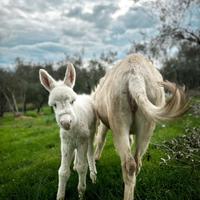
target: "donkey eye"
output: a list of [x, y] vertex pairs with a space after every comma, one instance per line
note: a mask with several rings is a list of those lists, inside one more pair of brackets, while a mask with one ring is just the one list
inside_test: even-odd
[[53, 106], [55, 109], [57, 107], [56, 103], [54, 103]]
[[75, 99], [74, 99], [69, 103], [73, 104], [75, 101]]

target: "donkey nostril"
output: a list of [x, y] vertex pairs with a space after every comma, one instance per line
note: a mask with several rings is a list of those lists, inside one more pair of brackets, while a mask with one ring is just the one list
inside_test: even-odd
[[69, 123], [64, 121], [60, 121], [60, 123], [64, 129], [69, 130], [70, 128], [70, 121]]

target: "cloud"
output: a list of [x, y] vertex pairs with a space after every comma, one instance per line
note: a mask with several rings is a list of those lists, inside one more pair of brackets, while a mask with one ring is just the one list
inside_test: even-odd
[[158, 20], [155, 15], [154, 17], [152, 14], [147, 8], [143, 7], [139, 6], [141, 7], [135, 7], [129, 10], [129, 12], [125, 15], [122, 16], [118, 18], [118, 20], [123, 21], [126, 28], [129, 29], [139, 29], [137, 28], [143, 29], [150, 28], [154, 26], [158, 23]]
[[[90, 0], [75, 0], [50, 0], [46, 1], [36, 0], [32, 1], [28, 0], [0, 0], [0, 66], [8, 66], [14, 63], [16, 57], [20, 57], [25, 59], [37, 62], [57, 61], [65, 58], [65, 54], [74, 54], [84, 48], [86, 58], [91, 58], [94, 54], [96, 55], [109, 50], [118, 51], [119, 58], [125, 55], [133, 41], [140, 41], [144, 40], [141, 32], [146, 34], [146, 39], [153, 37], [156, 33], [159, 21], [150, 11], [145, 0], [139, 2], [141, 3], [134, 4], [134, 1], [126, 0], [113, 1], [109, 0], [96, 1]], [[193, 23], [199, 28], [198, 21], [195, 13], [192, 17]]]
[[191, 6], [190, 9], [188, 9], [184, 17], [183, 24], [182, 23], [183, 27], [191, 27], [191, 29], [193, 29], [195, 31], [199, 31], [200, 25], [200, 20], [199, 22], [200, 16], [200, 3], [198, 6], [194, 5]]
[[85, 11], [85, 7], [84, 7], [80, 5], [76, 7], [73, 8], [67, 12], [65, 16], [70, 18], [74, 18], [79, 19], [83, 21], [87, 21], [87, 22], [91, 23], [98, 28], [102, 29], [107, 27], [112, 21], [112, 13], [114, 13], [117, 9], [118, 8], [116, 5], [109, 3], [111, 4], [98, 4], [92, 7], [92, 10], [89, 12]]

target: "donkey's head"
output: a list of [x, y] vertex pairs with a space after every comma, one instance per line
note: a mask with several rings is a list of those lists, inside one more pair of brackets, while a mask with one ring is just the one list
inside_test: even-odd
[[55, 81], [48, 73], [48, 72], [43, 69], [40, 69], [39, 72], [40, 82], [49, 93], [49, 99], [48, 104], [53, 107], [58, 125], [62, 128], [66, 130], [70, 130], [76, 123], [77, 119], [74, 110], [74, 103], [76, 100], [77, 94], [73, 91], [73, 87], [75, 83], [76, 75], [75, 69], [73, 65], [72, 64], [68, 64], [64, 79], [63, 81]]

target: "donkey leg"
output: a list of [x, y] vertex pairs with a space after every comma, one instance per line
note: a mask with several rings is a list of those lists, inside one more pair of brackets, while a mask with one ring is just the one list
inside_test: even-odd
[[77, 166], [76, 168], [77, 164], [77, 161], [78, 163], [77, 158], [77, 149], [75, 149], [74, 152], [74, 159], [73, 166], [73, 170], [76, 171]]
[[135, 157], [137, 168], [137, 174], [139, 173], [142, 166], [142, 158], [145, 153], [147, 149], [152, 135], [155, 128], [155, 122], [152, 121], [148, 121], [140, 111], [139, 109], [136, 114], [135, 123], [136, 121], [136, 146]]
[[134, 143], [134, 137], [131, 133], [129, 137], [130, 144], [131, 148]]
[[66, 144], [65, 141], [61, 141], [61, 163], [60, 167], [58, 171], [59, 180], [58, 187], [57, 196], [57, 200], [64, 200], [65, 196], [65, 192], [66, 186], [67, 181], [70, 175], [70, 165], [72, 161], [73, 157], [73, 153], [74, 149], [69, 145]]
[[96, 167], [94, 155], [94, 148], [93, 143], [94, 137], [90, 137], [88, 141], [88, 149], [87, 156], [89, 167], [90, 173], [90, 177], [93, 183], [96, 183], [96, 176], [97, 172]]
[[134, 190], [136, 182], [136, 178], [135, 174], [136, 168], [136, 164], [133, 156], [132, 156], [130, 143], [129, 136], [129, 129], [123, 131], [122, 129], [119, 133], [119, 131], [114, 131], [113, 129], [114, 142], [116, 149], [120, 157], [124, 184], [125, 185], [124, 192], [124, 200], [133, 200], [134, 196]]
[[97, 135], [95, 139], [95, 147], [96, 145], [95, 154], [95, 160], [99, 160], [101, 156], [101, 154], [103, 150], [106, 140], [106, 134], [108, 130], [108, 129], [101, 121], [99, 127], [98, 125], [98, 130]]
[[86, 141], [85, 143], [83, 143], [78, 146], [77, 153], [77, 157], [78, 161], [77, 165], [77, 169], [79, 180], [78, 187], [79, 199], [82, 200], [84, 197], [85, 192], [86, 188], [86, 178], [88, 166], [87, 157], [87, 153], [88, 145]]

